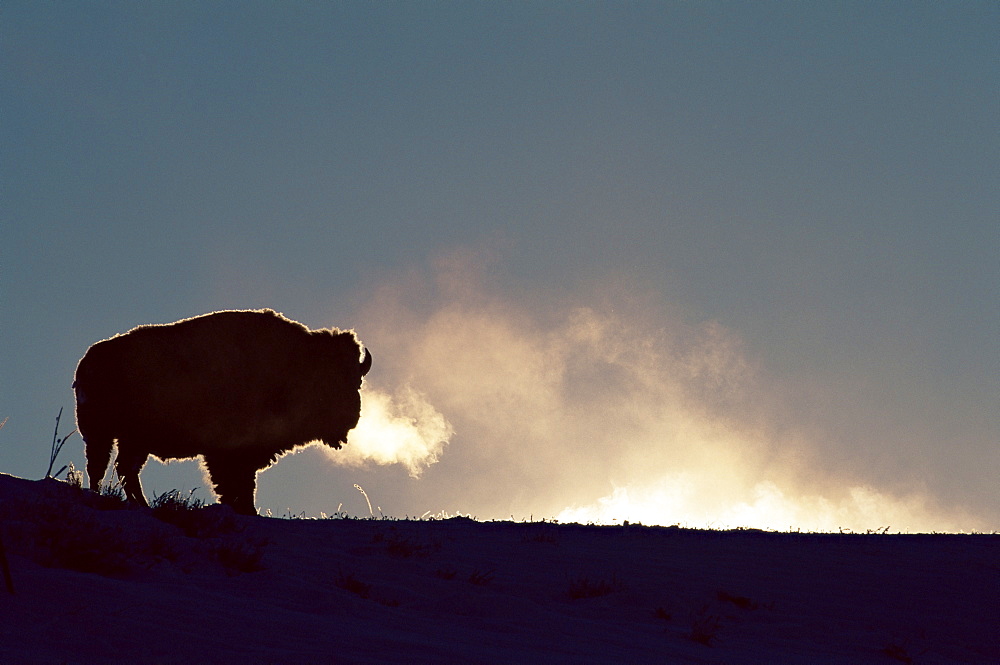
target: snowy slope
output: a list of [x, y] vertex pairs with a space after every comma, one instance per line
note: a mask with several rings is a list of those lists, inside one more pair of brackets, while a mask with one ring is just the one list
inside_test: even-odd
[[288, 520], [237, 516], [220, 506], [170, 513], [166, 522], [147, 509], [109, 508], [93, 496], [58, 481], [28, 481], [0, 474], [0, 534], [6, 547], [15, 594], [0, 590], [0, 663], [404, 663], [1000, 663], [1000, 535], [861, 535], [702, 531], [655, 527], [598, 527], [545, 523], [477, 522], [463, 518], [435, 521], [353, 520]]

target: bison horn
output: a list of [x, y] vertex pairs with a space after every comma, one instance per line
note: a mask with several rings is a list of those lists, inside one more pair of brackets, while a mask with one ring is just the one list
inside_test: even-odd
[[367, 349], [363, 349], [364, 356], [360, 363], [360, 375], [365, 376], [369, 371], [372, 365], [372, 355]]

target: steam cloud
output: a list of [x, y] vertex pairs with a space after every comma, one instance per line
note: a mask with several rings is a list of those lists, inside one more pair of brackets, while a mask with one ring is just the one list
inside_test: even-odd
[[824, 464], [824, 448], [829, 442], [783, 410], [780, 387], [773, 386], [736, 333], [715, 321], [691, 323], [625, 285], [604, 286], [579, 294], [506, 293], [489, 284], [491, 261], [479, 253], [458, 251], [437, 260], [431, 276], [416, 271], [384, 285], [357, 319], [368, 344], [379, 351], [379, 376], [414, 388], [393, 400], [378, 391], [366, 393], [363, 419], [345, 450], [358, 448], [355, 460], [402, 461], [413, 474], [440, 457], [408, 499], [434, 511], [457, 509], [481, 518], [556, 517], [561, 520], [606, 523], [625, 519], [650, 524], [818, 530], [854, 529], [945, 530], [983, 528], [978, 521], [956, 509], [946, 510], [919, 492], [903, 496], [853, 480], [850, 472]]
[[331, 461], [339, 465], [358, 466], [371, 462], [379, 465], [398, 464], [404, 465], [412, 477], [418, 477], [427, 466], [436, 462], [454, 431], [443, 415], [433, 408], [420, 393], [406, 385], [394, 395], [366, 386], [362, 391], [361, 417], [357, 426], [349, 435], [349, 444], [338, 450], [321, 447]]

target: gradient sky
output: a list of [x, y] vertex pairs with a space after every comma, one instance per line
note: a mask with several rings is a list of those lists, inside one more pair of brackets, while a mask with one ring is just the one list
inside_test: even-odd
[[[726, 526], [995, 530], [1000, 528], [1000, 45], [1000, 5], [994, 2], [676, 3], [96, 3], [4, 2], [0, 17], [0, 414], [0, 471], [35, 479], [45, 473], [55, 413], [65, 406], [64, 433], [72, 428], [74, 366], [91, 343], [143, 323], [163, 323], [217, 309], [271, 307], [310, 326], [354, 327], [375, 355], [366, 405], [388, 410], [367, 420], [418, 441], [416, 463], [343, 465], [313, 450], [287, 458], [261, 477], [258, 505], [278, 513], [368, 512], [355, 482], [389, 515], [460, 512], [487, 517], [552, 517]], [[193, 465], [150, 466], [143, 477], [148, 494], [204, 484]], [[84, 464], [82, 442], [74, 436], [59, 461]]]

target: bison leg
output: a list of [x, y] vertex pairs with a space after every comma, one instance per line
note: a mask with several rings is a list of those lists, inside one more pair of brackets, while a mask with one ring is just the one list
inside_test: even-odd
[[205, 463], [219, 499], [220, 503], [231, 506], [237, 513], [249, 515], [258, 515], [255, 506], [256, 468], [240, 460], [234, 460], [230, 457], [206, 456]]
[[148, 506], [142, 490], [140, 479], [140, 472], [147, 460], [149, 454], [132, 451], [130, 446], [124, 445], [119, 439], [119, 450], [115, 465], [118, 474], [127, 497], [131, 501], [143, 506]]
[[107, 471], [115, 438], [112, 433], [102, 426], [104, 420], [88, 406], [79, 403], [77, 410], [77, 426], [85, 444], [86, 466], [89, 484], [92, 489], [97, 490]]
[[95, 437], [85, 437], [85, 452], [87, 461], [86, 466], [88, 478], [91, 489], [98, 490], [109, 466], [113, 440]]

